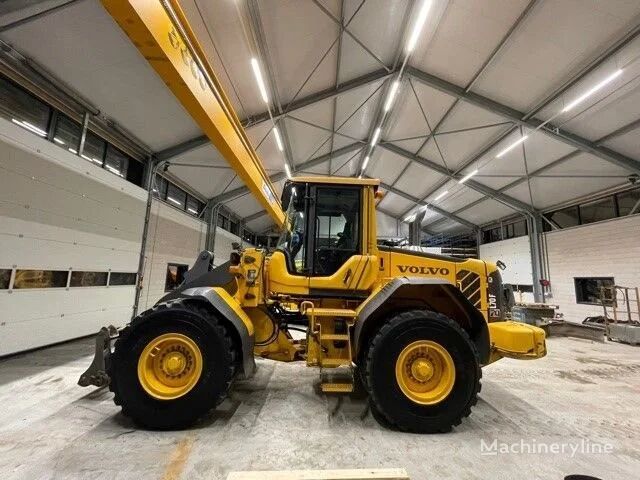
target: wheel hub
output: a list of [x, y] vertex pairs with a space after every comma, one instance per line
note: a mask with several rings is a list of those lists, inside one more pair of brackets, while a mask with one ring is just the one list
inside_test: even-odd
[[455, 382], [455, 365], [449, 352], [439, 343], [429, 340], [420, 340], [407, 345], [400, 353], [396, 361], [396, 378], [398, 385], [405, 396], [416, 403], [424, 405], [432, 405], [442, 402], [451, 392]]
[[186, 357], [182, 353], [178, 352], [173, 352], [167, 356], [162, 364], [162, 368], [166, 375], [171, 376], [178, 376], [185, 370], [186, 364]]
[[428, 381], [433, 375], [434, 371], [434, 367], [432, 363], [428, 360], [423, 358], [418, 358], [412, 362], [411, 367], [411, 375], [419, 382], [423, 383]]
[[189, 392], [196, 384], [200, 378], [203, 367], [202, 355], [198, 346], [191, 338], [185, 335], [176, 333], [170, 333], [161, 335], [151, 340], [143, 350], [138, 361], [138, 379], [143, 389], [152, 397], [162, 400], [170, 400], [178, 398]]

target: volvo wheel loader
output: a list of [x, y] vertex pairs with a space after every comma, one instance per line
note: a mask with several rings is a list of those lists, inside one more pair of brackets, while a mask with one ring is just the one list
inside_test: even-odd
[[[459, 424], [477, 402], [483, 367], [503, 357], [534, 359], [546, 355], [544, 332], [539, 328], [505, 320], [506, 299], [499, 269], [493, 264], [474, 259], [460, 259], [377, 245], [375, 210], [378, 180], [329, 177], [305, 177], [288, 180], [281, 198], [286, 220], [276, 249], [236, 248], [227, 263], [212, 269], [212, 253], [201, 253], [182, 285], [120, 330], [105, 327], [97, 337], [95, 361], [80, 379], [80, 385], [108, 385], [123, 413], [142, 426], [161, 429], [186, 428], [225, 399], [236, 377], [251, 377], [256, 367], [254, 357], [288, 362], [297, 361], [319, 370], [321, 390], [327, 393], [349, 393], [358, 382], [366, 389], [377, 417], [401, 430], [416, 432], [444, 432]], [[294, 339], [293, 329], [306, 331], [303, 339]]]
[[[327, 393], [348, 393], [359, 383], [368, 393], [376, 417], [401, 430], [420, 432], [445, 432], [469, 415], [480, 390], [481, 367], [504, 357], [531, 359], [546, 355], [544, 332], [536, 327], [507, 321], [504, 288], [496, 265], [477, 260], [456, 259], [377, 245], [375, 210], [378, 180], [328, 177], [292, 178], [284, 186], [281, 203], [275, 198], [273, 185], [177, 0], [101, 0], [106, 9], [227, 162], [283, 233], [275, 249], [237, 248], [227, 262], [213, 269], [212, 253], [202, 252], [180, 287], [119, 330], [113, 327], [103, 328], [97, 337], [95, 359], [79, 381], [80, 385], [109, 386], [124, 414], [145, 427], [164, 429], [185, 428], [224, 400], [237, 376], [251, 377], [256, 367], [255, 357], [287, 362], [298, 361], [319, 370], [321, 389]], [[294, 338], [293, 329], [303, 329], [304, 339]]]

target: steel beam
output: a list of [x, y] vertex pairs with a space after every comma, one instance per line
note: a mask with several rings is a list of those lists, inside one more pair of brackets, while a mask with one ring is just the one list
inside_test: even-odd
[[262, 216], [266, 215], [266, 211], [265, 210], [261, 210], [257, 212], [241, 219], [242, 223], [245, 224], [252, 221], [262, 217]]
[[[465, 184], [466, 186], [498, 201], [518, 211], [534, 213], [534, 209], [527, 204], [473, 180], [468, 180]], [[394, 153], [426, 167], [453, 180], [458, 180], [464, 176], [451, 171], [445, 167], [432, 161], [416, 155], [393, 144], [382, 144], [382, 148], [386, 149]], [[408, 211], [403, 213], [405, 216]]]
[[251, 190], [256, 199], [268, 212], [276, 224], [284, 223], [284, 215], [272, 184], [236, 115], [231, 104], [204, 53], [177, 0], [169, 0], [161, 2], [147, 2], [143, 0], [102, 0], [103, 5], [148, 62], [242, 180]]
[[[439, 214], [457, 222], [458, 223], [473, 230], [479, 229], [478, 225], [475, 224], [433, 205], [429, 205], [429, 208]], [[422, 200], [399, 189], [391, 185], [381, 182], [380, 187], [413, 202], [420, 205], [427, 205]]]
[[[323, 101], [334, 98], [352, 90], [364, 87], [385, 79], [395, 72], [388, 72], [383, 69], [379, 69], [356, 78], [309, 95], [293, 102], [281, 113], [276, 113], [272, 115], [274, 120], [278, 120], [283, 117], [298, 110]], [[242, 121], [243, 127], [248, 128], [257, 125], [270, 119], [268, 111], [251, 116]]]
[[[543, 173], [576, 157], [583, 152], [579, 150], [576, 150], [539, 168], [532, 172], [527, 176], [521, 177], [506, 185], [497, 190], [500, 192], [508, 191], [510, 189], [524, 182], [529, 178], [537, 177], [541, 177]], [[640, 118], [623, 126], [613, 132], [602, 137], [594, 142], [598, 145], [617, 137], [623, 135], [640, 127]], [[481, 198], [455, 211], [456, 214], [466, 210], [484, 201], [486, 198]], [[442, 220], [437, 220], [428, 225], [433, 226], [437, 225]]]
[[[410, 66], [407, 69], [407, 73], [417, 80], [424, 84], [483, 109], [499, 115], [511, 121], [516, 125], [534, 129], [538, 128], [544, 121], [533, 118], [527, 118], [525, 113], [473, 92], [464, 89], [445, 80]], [[549, 124], [539, 131], [556, 140], [596, 156], [611, 163], [622, 167], [634, 173], [640, 173], [640, 162], [610, 149], [601, 146], [578, 135], [563, 131]]]
[[[296, 169], [302, 170], [320, 165], [330, 160], [334, 156], [338, 156], [356, 151], [363, 146], [357, 143], [353, 143], [329, 153], [320, 156], [298, 165]], [[226, 202], [243, 195], [249, 193], [249, 189], [245, 185], [216, 196], [209, 200], [208, 205], [214, 205], [221, 202]], [[277, 172], [269, 177], [272, 183], [276, 183], [286, 178], [286, 174], [283, 172]]]
[[[607, 61], [615, 54], [636, 38], [640, 33], [640, 24], [636, 26], [599, 54], [587, 65], [569, 79], [562, 85], [551, 93], [535, 107], [522, 118], [527, 119], [533, 116], [545, 107], [553, 102], [592, 71]], [[461, 166], [457, 170], [458, 172], [463, 170], [475, 162], [495, 146], [507, 136], [514, 131], [516, 127], [506, 131], [488, 145], [475, 154]], [[440, 188], [443, 184], [439, 184], [426, 195], [428, 197]], [[474, 205], [479, 202], [473, 202]]]
[[190, 151], [211, 143], [208, 137], [202, 135], [164, 149], [156, 153], [155, 156], [158, 160], [168, 160], [174, 157], [176, 157]]
[[[287, 110], [271, 115], [275, 121], [279, 120], [298, 110], [323, 101], [334, 98], [353, 90], [364, 87], [385, 79], [395, 72], [388, 73], [386, 70], [381, 69], [340, 84], [339, 86], [329, 88], [302, 98], [292, 103]], [[187, 152], [200, 147], [210, 142], [206, 136], [201, 135], [180, 143], [160, 151], [155, 154], [156, 158], [162, 158], [167, 159]], [[240, 121], [246, 129], [255, 126], [269, 120], [269, 112], [263, 112]]]
[[[44, 17], [50, 14], [57, 12], [82, 0], [66, 0], [68, 1], [51, 6], [48, 6], [41, 10], [35, 11], [15, 20], [1, 26], [0, 27], [0, 33], [4, 33], [6, 31], [30, 22]], [[33, 10], [37, 3], [52, 3], [45, 0], [38, 0], [27, 3], [26, 6], [19, 9], [10, 11], [7, 15], [16, 16], [19, 10]], [[11, 6], [9, 1], [5, 1], [5, 7], [4, 5], [5, 12]], [[19, 0], [15, 3], [21, 3], [25, 0]]]

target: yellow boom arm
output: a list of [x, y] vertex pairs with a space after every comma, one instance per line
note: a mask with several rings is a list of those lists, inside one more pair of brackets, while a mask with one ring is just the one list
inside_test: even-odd
[[242, 180], [278, 226], [283, 226], [284, 214], [272, 184], [219, 82], [205, 56], [176, 0], [102, 0], [103, 5], [154, 69]]

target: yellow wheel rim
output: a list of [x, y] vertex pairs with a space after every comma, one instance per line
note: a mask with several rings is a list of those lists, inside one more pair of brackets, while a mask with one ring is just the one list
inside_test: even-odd
[[420, 340], [407, 345], [401, 352], [397, 359], [395, 371], [397, 382], [404, 395], [414, 402], [423, 405], [433, 405], [442, 401], [449, 395], [453, 388], [455, 380], [455, 367], [452, 357], [444, 347], [434, 341]]
[[168, 333], [159, 336], [150, 341], [140, 355], [137, 368], [139, 381], [144, 390], [153, 397], [162, 400], [172, 400], [185, 395], [193, 388], [201, 377], [203, 366], [203, 359], [198, 345], [190, 338], [184, 335], [176, 333]]

